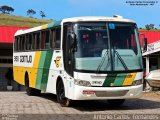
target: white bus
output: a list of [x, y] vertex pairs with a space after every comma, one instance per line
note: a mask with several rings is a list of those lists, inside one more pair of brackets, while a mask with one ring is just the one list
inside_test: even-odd
[[63, 19], [62, 21], [56, 21], [52, 23], [30, 29], [17, 31], [15, 35], [13, 60], [14, 80], [23, 85], [27, 86], [27, 93], [30, 95], [35, 95], [41, 92], [49, 92], [57, 95], [58, 102], [63, 106], [69, 106], [73, 100], [108, 100], [109, 103], [115, 105], [120, 105], [127, 99], [140, 97], [142, 90], [142, 79], [143, 75], [142, 56], [139, 41], [139, 37], [136, 24], [134, 21], [117, 16], [111, 17], [79, 17]]

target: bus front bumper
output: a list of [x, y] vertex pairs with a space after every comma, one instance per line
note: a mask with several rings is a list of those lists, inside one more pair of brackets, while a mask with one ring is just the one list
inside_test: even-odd
[[74, 95], [72, 99], [75, 100], [99, 100], [116, 99], [125, 99], [134, 98], [138, 98], [140, 97], [142, 93], [143, 85], [132, 86], [124, 87], [87, 87], [75, 85], [74, 91]]

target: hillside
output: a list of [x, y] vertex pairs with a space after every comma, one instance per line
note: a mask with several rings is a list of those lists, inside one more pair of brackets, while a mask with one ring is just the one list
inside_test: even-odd
[[[0, 26], [20, 26], [29, 27], [33, 27], [49, 23], [55, 21], [53, 20], [45, 20], [41, 19], [33, 18], [18, 16], [11, 15], [5, 14], [0, 14]], [[139, 31], [160, 31], [160, 29], [155, 29], [147, 30], [144, 28], [140, 28]]]
[[2, 14], [0, 14], [0, 26], [22, 26], [29, 27], [33, 27], [45, 24], [52, 22], [52, 20], [46, 20], [33, 18], [25, 17], [17, 16]]

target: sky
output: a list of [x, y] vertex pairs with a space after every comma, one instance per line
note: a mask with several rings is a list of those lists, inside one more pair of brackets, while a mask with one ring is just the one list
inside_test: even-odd
[[[126, 18], [134, 20], [137, 23], [138, 27], [142, 27], [144, 28], [146, 24], [155, 24], [155, 28], [160, 28], [160, 12], [157, 11], [160, 11], [160, 0], [0, 0], [0, 6], [6, 5], [10, 6], [16, 10], [11, 14], [18, 16], [23, 16], [27, 17], [26, 11], [29, 9], [34, 9], [37, 13], [33, 17], [37, 18], [41, 18], [40, 14], [39, 16], [39, 11], [43, 11], [45, 13], [46, 17], [45, 19], [61, 20], [61, 19], [70, 17], [85, 16], [107, 16], [120, 15]], [[147, 5], [149, 6], [141, 5], [130, 5], [129, 3], [125, 3], [129, 1], [131, 2], [140, 1], [146, 1], [150, 2], [153, 1], [158, 2], [153, 5]]]

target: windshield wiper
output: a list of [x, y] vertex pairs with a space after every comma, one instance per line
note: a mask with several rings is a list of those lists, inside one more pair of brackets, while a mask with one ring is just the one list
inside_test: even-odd
[[[104, 53], [104, 56], [103, 56], [101, 61], [97, 68], [96, 72], [97, 74], [100, 70], [102, 66], [103, 65], [106, 58], [108, 56], [108, 61], [107, 59], [108, 62], [106, 68], [108, 67], [110, 61], [109, 57], [110, 58], [108, 55], [108, 50]], [[118, 58], [122, 64], [126, 71], [127, 69], [128, 71], [128, 68], [121, 56], [119, 55], [118, 51], [117, 51], [114, 49], [113, 49], [115, 54], [116, 54]]]
[[118, 58], [122, 64], [126, 71], [127, 69], [128, 71], [128, 68], [121, 56], [119, 55], [118, 51], [117, 51], [114, 49], [113, 49], [115, 54], [116, 54]]
[[97, 68], [96, 72], [97, 74], [100, 70], [106, 58], [106, 56], [108, 56], [108, 60], [107, 67], [109, 62], [108, 50], [105, 50], [107, 51], [103, 54], [105, 55], [103, 56], [101, 61], [100, 62], [100, 63]]

